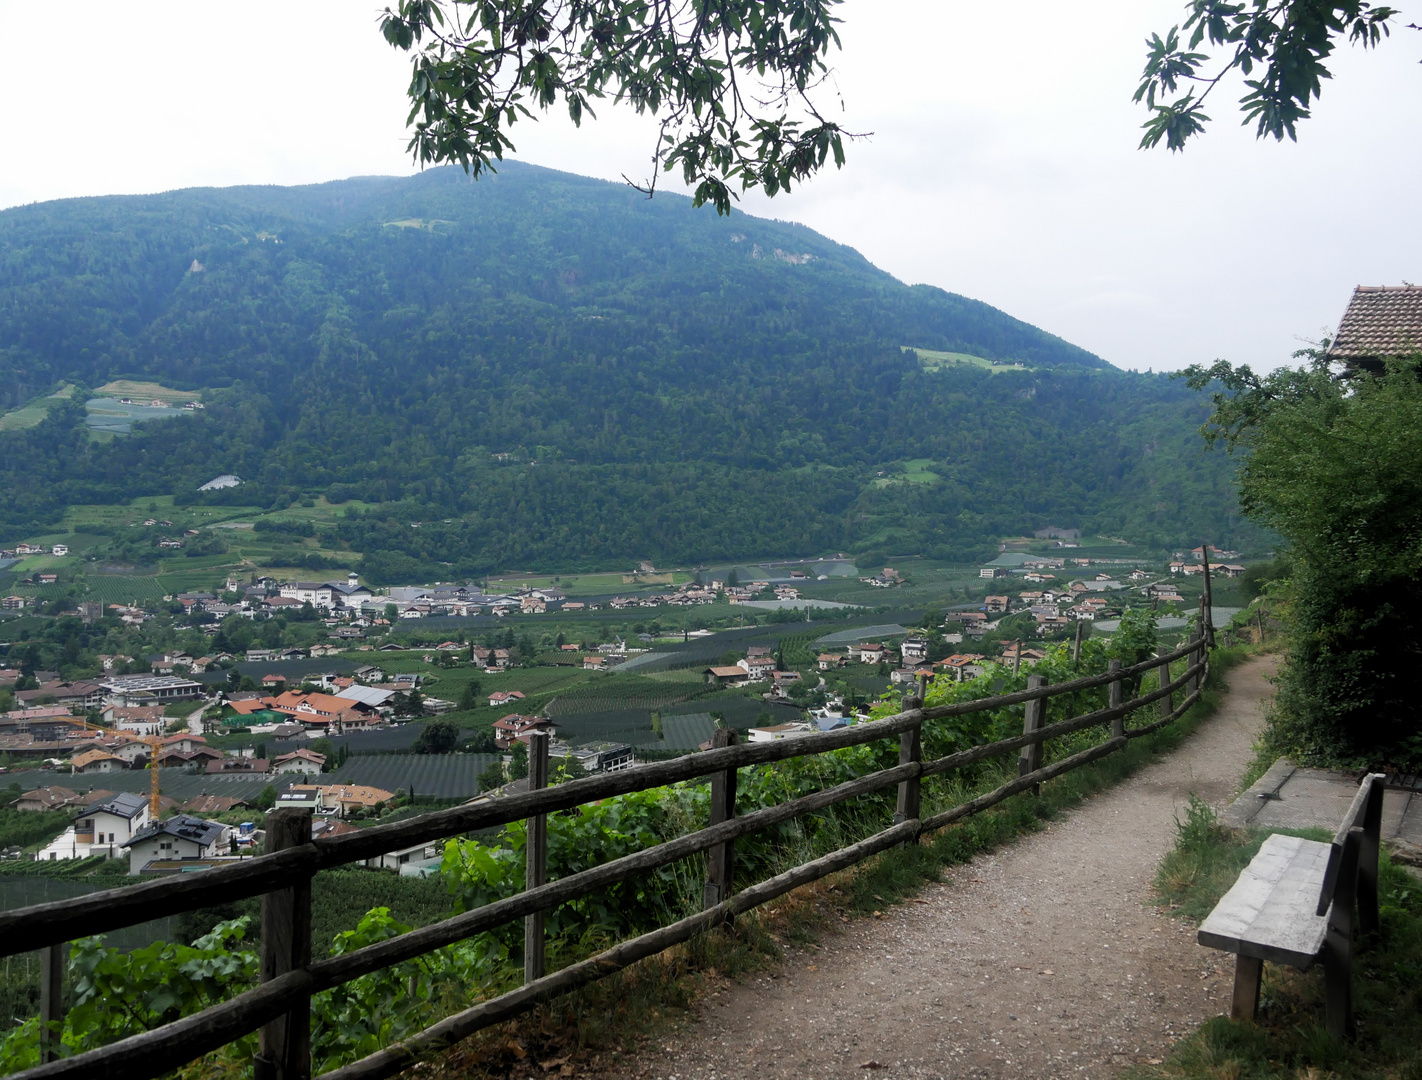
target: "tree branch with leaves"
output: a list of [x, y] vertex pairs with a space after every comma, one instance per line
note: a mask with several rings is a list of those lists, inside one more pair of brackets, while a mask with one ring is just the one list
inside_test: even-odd
[[811, 177], [828, 162], [843, 166], [845, 139], [858, 138], [824, 115], [817, 100], [832, 75], [825, 58], [840, 45], [834, 10], [837, 0], [403, 0], [381, 17], [382, 34], [391, 45], [412, 54], [410, 151], [420, 164], [458, 163], [476, 178], [515, 149], [509, 133], [515, 123], [562, 104], [577, 125], [601, 102], [625, 103], [660, 120], [648, 179], [632, 185], [651, 195], [661, 172], [679, 168], [698, 206], [709, 202], [725, 215], [739, 192], [758, 187], [771, 196]]
[[[1134, 100], [1145, 104], [1152, 114], [1144, 126], [1141, 148], [1153, 148], [1163, 140], [1172, 151], [1182, 150], [1189, 139], [1202, 133], [1211, 118], [1203, 111], [1206, 98], [1233, 71], [1241, 72], [1248, 92], [1239, 100], [1245, 123], [1255, 122], [1258, 137], [1297, 139], [1296, 124], [1310, 115], [1310, 106], [1321, 94], [1322, 81], [1333, 77], [1326, 63], [1340, 40], [1374, 49], [1390, 32], [1390, 22], [1398, 13], [1395, 8], [1356, 0], [1243, 0], [1232, 4], [1223, 0], [1190, 0], [1184, 24], [1173, 27], [1164, 37], [1154, 33], [1147, 39], [1148, 57]], [[1206, 42], [1215, 52], [1196, 51]]]

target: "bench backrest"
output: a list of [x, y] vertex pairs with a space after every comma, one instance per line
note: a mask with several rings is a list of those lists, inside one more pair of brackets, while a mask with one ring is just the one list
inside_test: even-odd
[[[1370, 840], [1374, 852], [1380, 839], [1385, 774], [1373, 773], [1364, 776], [1333, 840], [1316, 913], [1321, 916], [1326, 914], [1345, 871], [1357, 872], [1357, 847], [1364, 838]], [[1349, 853], [1350, 845], [1355, 846], [1355, 852]]]

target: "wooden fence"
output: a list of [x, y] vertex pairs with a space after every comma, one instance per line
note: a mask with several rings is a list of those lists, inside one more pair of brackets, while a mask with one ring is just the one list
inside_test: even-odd
[[[24, 1079], [149, 1080], [259, 1029], [256, 1080], [303, 1080], [310, 1076], [310, 995], [522, 918], [526, 934], [524, 986], [484, 1001], [359, 1061], [323, 1074], [326, 1080], [375, 1080], [393, 1075], [420, 1059], [493, 1024], [692, 938], [789, 891], [971, 815], [1116, 751], [1179, 717], [1200, 698], [1209, 663], [1209, 607], [1201, 603], [1202, 618], [1186, 644], [1128, 668], [1113, 660], [1107, 672], [1048, 686], [1045, 676], [1030, 676], [1025, 691], [928, 708], [920, 697], [906, 697], [898, 714], [854, 726], [767, 743], [736, 745], [734, 732], [719, 731], [712, 749], [663, 762], [546, 787], [546, 741], [534, 744], [531, 791], [314, 841], [308, 812], [284, 809], [268, 815], [266, 854], [247, 861], [0, 914], [0, 956], [44, 949], [40, 1020], [61, 1021], [62, 943], [160, 917], [261, 895], [260, 983], [249, 991], [165, 1026], [65, 1059], [47, 1036], [41, 1047], [42, 1064], [17, 1075]], [[311, 959], [311, 881], [317, 871], [521, 820], [528, 822], [526, 891], [423, 928], [327, 959]], [[708, 858], [704, 910], [548, 975], [543, 970], [543, 919], [545, 912], [626, 878], [704, 852]], [[546, 882], [546, 815], [606, 798], [705, 777], [711, 780], [711, 818], [708, 827], [552, 882]], [[766, 880], [733, 892], [734, 840], [814, 811], [897, 785], [897, 811], [891, 828]], [[737, 817], [735, 807], [737, 769], [898, 737], [899, 764], [808, 795]], [[1026, 707], [1023, 734], [927, 761], [921, 759], [923, 722], [1019, 705]], [[922, 780], [1016, 750], [1019, 776], [986, 794], [926, 818], [920, 814]], [[1107, 708], [1048, 723], [1047, 704], [1053, 697], [1104, 686]], [[1045, 742], [1097, 726], [1108, 727], [1105, 741], [1044, 766]], [[1156, 688], [1125, 701], [1124, 686], [1152, 669], [1160, 673]], [[1160, 718], [1127, 731], [1125, 717], [1157, 702]], [[1172, 680], [1170, 664], [1183, 658], [1185, 670]]]

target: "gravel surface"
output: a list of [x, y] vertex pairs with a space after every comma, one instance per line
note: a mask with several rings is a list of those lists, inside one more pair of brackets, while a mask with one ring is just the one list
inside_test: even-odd
[[857, 921], [816, 949], [793, 950], [780, 969], [715, 993], [698, 1016], [607, 1077], [654, 1077], [666, 1080], [787, 1076], [1016, 1077], [1108, 1076], [1128, 1064], [1157, 1061], [1174, 1040], [1228, 1007], [1233, 958], [1196, 945], [1193, 927], [1146, 907], [1155, 867], [1174, 842], [1175, 820], [1192, 792], [1221, 808], [1233, 797], [1251, 754], [1274, 661], [1261, 657], [1228, 674], [1229, 693], [1220, 711], [1175, 752], [1027, 838], [950, 872], [944, 882], [875, 919]]

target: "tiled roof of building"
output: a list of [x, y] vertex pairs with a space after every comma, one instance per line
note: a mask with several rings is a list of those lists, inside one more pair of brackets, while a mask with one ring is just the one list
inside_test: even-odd
[[136, 793], [120, 792], [94, 801], [77, 816], [82, 817], [100, 813], [107, 813], [132, 820], [148, 808], [148, 799]]
[[72, 759], [72, 767], [77, 771], [97, 762], [108, 760], [123, 763], [123, 759], [99, 749], [92, 749], [75, 755]]
[[184, 811], [196, 814], [226, 812], [238, 807], [243, 807], [247, 805], [244, 799], [234, 797], [203, 794], [190, 799], [181, 806]]
[[1394, 287], [1358, 286], [1343, 316], [1328, 355], [1339, 360], [1379, 359], [1405, 355], [1422, 350], [1422, 286], [1405, 285]]
[[128, 847], [160, 835], [168, 835], [192, 841], [203, 847], [209, 847], [215, 843], [227, 829], [224, 825], [183, 814], [178, 814], [160, 822], [150, 822], [137, 832], [127, 841], [119, 846]]

